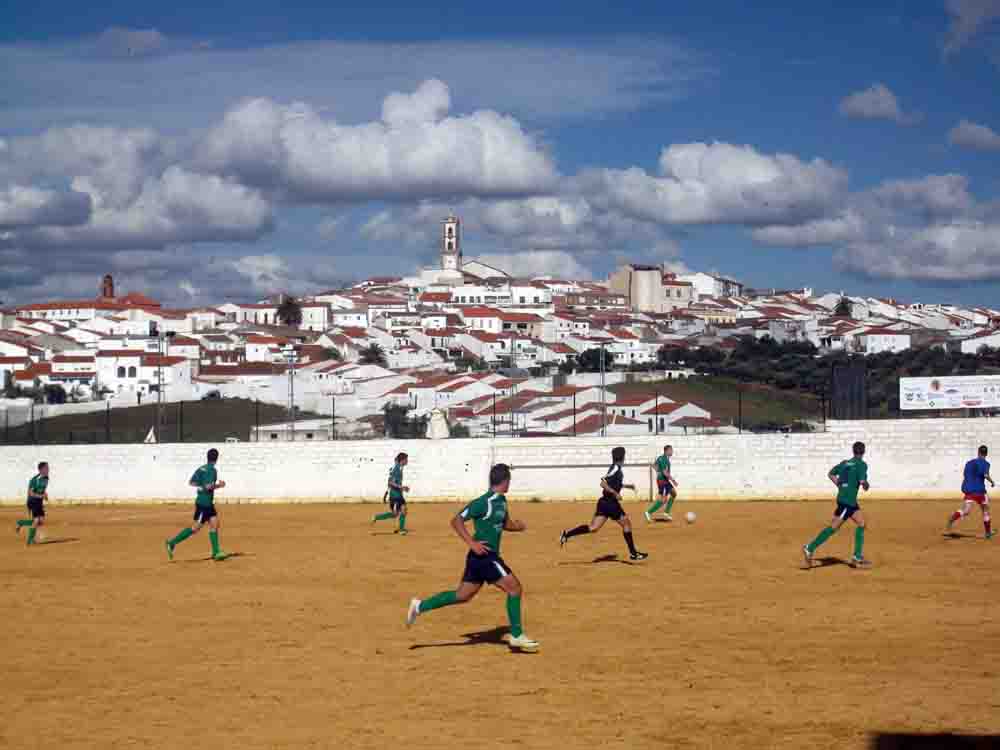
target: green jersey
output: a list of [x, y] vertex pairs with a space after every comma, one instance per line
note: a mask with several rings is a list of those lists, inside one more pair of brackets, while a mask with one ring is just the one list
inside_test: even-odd
[[40, 474], [35, 476], [29, 481], [28, 498], [30, 500], [34, 497], [40, 498], [46, 494], [49, 478]]
[[460, 515], [463, 520], [472, 520], [474, 524], [473, 539], [489, 547], [493, 553], [499, 554], [500, 544], [507, 516], [507, 502], [505, 496], [491, 490], [471, 502], [461, 511]]
[[868, 475], [868, 466], [862, 459], [855, 457], [850, 459], [843, 461], [831, 469], [830, 474], [836, 476], [839, 488], [837, 499], [838, 504], [857, 507], [859, 487], [863, 481], [867, 481]]
[[656, 460], [654, 464], [657, 474], [657, 480], [666, 481], [671, 473], [671, 463], [669, 458], [665, 455], [661, 455]]
[[[395, 463], [389, 473], [388, 480], [390, 482], [401, 487], [403, 483], [403, 467], [399, 463]], [[396, 487], [389, 485], [389, 497], [392, 499], [402, 499], [403, 497], [402, 491]]]
[[196, 505], [206, 506], [210, 506], [214, 504], [214, 490], [205, 488], [216, 483], [217, 479], [217, 471], [214, 464], [205, 464], [196, 470], [191, 478], [191, 482], [196, 484], [198, 488], [196, 500]]

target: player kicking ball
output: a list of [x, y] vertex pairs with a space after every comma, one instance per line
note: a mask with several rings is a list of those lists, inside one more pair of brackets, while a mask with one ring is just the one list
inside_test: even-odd
[[838, 487], [837, 504], [834, 516], [830, 524], [821, 531], [813, 541], [803, 547], [804, 568], [811, 568], [815, 551], [834, 534], [849, 519], [856, 523], [854, 552], [849, 564], [853, 568], [863, 568], [870, 567], [870, 562], [863, 557], [863, 551], [865, 531], [865, 521], [857, 500], [859, 488], [869, 491], [867, 464], [864, 462], [865, 446], [863, 442], [854, 442], [853, 447], [853, 457], [838, 464], [828, 474], [829, 479]]
[[990, 475], [990, 464], [986, 459], [988, 452], [987, 446], [983, 445], [978, 448], [978, 457], [967, 462], [964, 469], [964, 475], [961, 489], [964, 495], [963, 507], [952, 514], [947, 523], [947, 530], [951, 530], [956, 522], [969, 515], [973, 503], [977, 504], [981, 509], [986, 539], [991, 539], [994, 535], [991, 526], [991, 519], [989, 511], [989, 500], [984, 482], [989, 481], [991, 488], [996, 486]]
[[398, 529], [394, 532], [403, 535], [407, 535], [406, 524], [407, 519], [405, 493], [409, 493], [409, 487], [403, 484], [403, 469], [408, 465], [408, 456], [405, 452], [401, 452], [397, 456], [388, 476], [386, 496], [388, 500], [390, 508], [389, 512], [373, 515], [372, 524], [380, 521], [398, 518]]
[[27, 503], [27, 509], [31, 518], [18, 520], [16, 524], [16, 531], [18, 535], [23, 527], [28, 527], [26, 544], [30, 546], [36, 544], [36, 536], [45, 522], [45, 512], [44, 503], [48, 501], [47, 488], [49, 480], [49, 466], [47, 462], [40, 462], [37, 467], [38, 473], [29, 481]]
[[625, 484], [622, 469], [625, 459], [625, 448], [619, 446], [612, 450], [612, 464], [601, 481], [602, 496], [598, 501], [595, 513], [590, 524], [582, 524], [572, 529], [563, 531], [560, 538], [560, 547], [564, 547], [568, 540], [579, 535], [595, 533], [601, 529], [609, 518], [621, 526], [631, 560], [638, 561], [646, 559], [648, 555], [637, 550], [634, 544], [630, 519], [621, 505], [621, 489], [626, 488], [635, 491], [635, 484]]
[[[504, 531], [520, 532], [526, 529], [524, 522], [511, 519], [508, 513], [508, 504], [505, 496], [509, 488], [511, 472], [506, 464], [498, 464], [492, 467], [489, 477], [490, 490], [467, 505], [451, 520], [451, 527], [469, 548], [462, 580], [457, 589], [444, 591], [422, 600], [417, 598], [411, 599], [406, 618], [406, 626], [412, 626], [419, 615], [444, 607], [468, 602], [477, 595], [484, 584], [493, 584], [507, 594], [506, 608], [510, 625], [508, 644], [511, 649], [529, 652], [538, 651], [539, 643], [526, 635], [523, 631], [521, 613], [523, 588], [519, 580], [500, 556], [500, 542]], [[469, 521], [474, 522], [471, 536], [466, 526]]]
[[173, 538], [165, 542], [168, 559], [173, 560], [174, 551], [177, 545], [200, 531], [203, 525], [207, 523], [210, 529], [209, 534], [213, 560], [220, 561], [227, 559], [228, 555], [221, 550], [219, 540], [219, 519], [214, 504], [214, 492], [225, 487], [225, 482], [218, 479], [216, 466], [219, 456], [219, 451], [213, 448], [207, 452], [207, 463], [196, 470], [189, 481], [189, 485], [197, 489], [193, 525], [182, 530]]
[[657, 458], [654, 464], [656, 475], [658, 491], [658, 498], [647, 510], [644, 515], [647, 522], [651, 522], [656, 511], [665, 506], [663, 516], [665, 521], [672, 522], [671, 511], [677, 496], [676, 488], [677, 484], [671, 472], [671, 460], [673, 453], [672, 445], [664, 445], [663, 454]]

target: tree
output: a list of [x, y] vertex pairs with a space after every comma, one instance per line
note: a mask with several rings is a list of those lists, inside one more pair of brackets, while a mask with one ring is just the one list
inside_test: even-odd
[[341, 361], [343, 357], [340, 351], [333, 347], [328, 347], [324, 350], [329, 360]]
[[301, 325], [303, 318], [301, 305], [293, 296], [286, 296], [277, 309], [276, 316], [284, 325], [292, 327], [297, 327]]
[[838, 302], [834, 309], [834, 315], [841, 317], [852, 317], [852, 306], [850, 300], [843, 295]]
[[387, 403], [383, 408], [386, 437], [399, 439], [412, 438], [425, 438], [429, 417], [412, 418], [407, 415], [411, 407], [398, 404]]
[[604, 364], [603, 369], [608, 372], [612, 367], [615, 357], [614, 353], [602, 348], [592, 348], [585, 351], [578, 355], [577, 360], [577, 367], [580, 371], [587, 372], [600, 372], [602, 368], [601, 364], [602, 350], [604, 353]]
[[387, 361], [384, 349], [377, 343], [373, 342], [372, 344], [360, 350], [359, 362], [362, 364], [372, 364], [386, 367]]

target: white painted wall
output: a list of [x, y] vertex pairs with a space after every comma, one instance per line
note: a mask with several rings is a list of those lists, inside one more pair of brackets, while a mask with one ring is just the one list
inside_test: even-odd
[[[220, 475], [228, 484], [219, 502], [381, 500], [386, 473], [401, 446], [411, 455], [406, 477], [414, 500], [464, 500], [484, 492], [488, 468], [495, 461], [514, 465], [513, 499], [596, 499], [600, 479], [614, 445], [623, 444], [629, 452], [625, 479], [639, 485], [638, 499], [649, 497], [649, 464], [660, 452], [664, 437], [645, 437], [373, 441], [221, 445]], [[958, 497], [962, 468], [979, 444], [1000, 444], [1000, 419], [930, 419], [830, 423], [828, 432], [802, 435], [730, 435], [670, 436], [675, 449], [673, 466], [684, 499], [832, 499], [834, 492], [825, 475], [835, 463], [849, 456], [852, 442], [858, 438], [867, 442], [872, 490], [861, 502], [876, 498]], [[6, 503], [23, 504], [27, 485], [37, 461], [48, 460], [53, 468], [49, 495], [55, 500], [98, 502], [191, 500], [187, 481], [210, 445], [168, 444], [162, 445], [17, 446], [0, 448], [0, 499]]]

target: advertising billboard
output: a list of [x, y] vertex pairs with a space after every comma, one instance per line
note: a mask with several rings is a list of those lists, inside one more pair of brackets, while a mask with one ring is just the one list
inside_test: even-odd
[[899, 398], [901, 410], [939, 410], [973, 408], [977, 409], [990, 408], [1000, 408], [1000, 375], [976, 375], [972, 376], [911, 377], [900, 378], [899, 385], [900, 391]]

